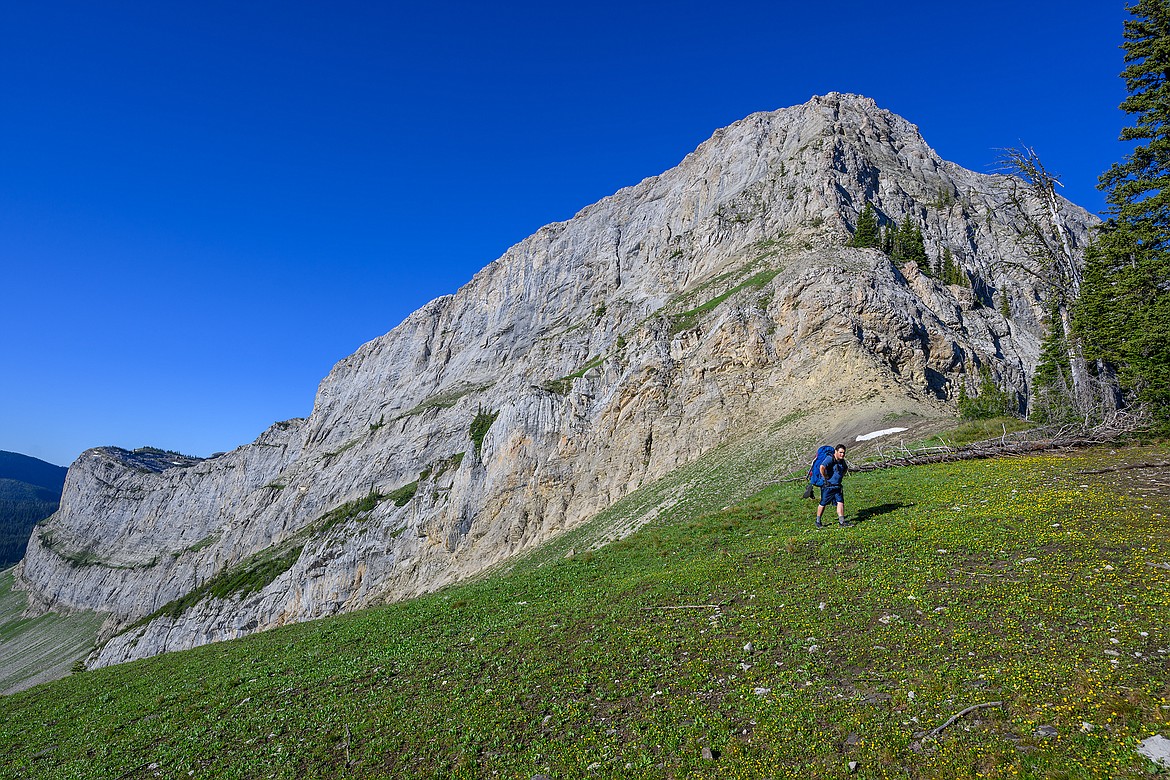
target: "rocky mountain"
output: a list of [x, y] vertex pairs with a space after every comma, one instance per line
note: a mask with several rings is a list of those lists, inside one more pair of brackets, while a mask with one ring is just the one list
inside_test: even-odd
[[33, 528], [37, 522], [48, 517], [57, 510], [67, 469], [22, 454], [0, 451], [0, 570], [6, 569], [21, 560]]
[[[107, 665], [426, 592], [505, 561], [711, 453], [781, 429], [788, 440], [823, 441], [862, 421], [950, 414], [959, 388], [974, 389], [981, 366], [1023, 398], [1037, 359], [1045, 304], [1004, 206], [1006, 177], [973, 173], [939, 158], [910, 123], [862, 97], [833, 93], [788, 109], [753, 115], [717, 132], [676, 167], [593, 204], [566, 222], [545, 226], [483, 269], [456, 293], [433, 301], [338, 363], [320, 385], [310, 417], [277, 423], [251, 444], [210, 460], [147, 458], [113, 448], [90, 449], [70, 467], [59, 512], [37, 529], [17, 578], [34, 611], [98, 610], [109, 615], [91, 666]], [[932, 258], [949, 248], [972, 285], [948, 286], [875, 250], [846, 246], [864, 203], [872, 202], [882, 222], [914, 221]], [[1074, 205], [1063, 204], [1072, 244], [1083, 247], [1093, 218]], [[613, 533], [620, 536], [663, 509], [662, 504], [628, 517]], [[735, 488], [746, 494], [777, 474], [746, 473]], [[701, 488], [701, 473], [686, 488]]]

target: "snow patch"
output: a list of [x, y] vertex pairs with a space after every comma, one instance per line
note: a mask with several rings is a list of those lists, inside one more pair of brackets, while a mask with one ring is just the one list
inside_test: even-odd
[[865, 441], [883, 436], [901, 432], [908, 430], [906, 427], [894, 427], [856, 436], [856, 442]]

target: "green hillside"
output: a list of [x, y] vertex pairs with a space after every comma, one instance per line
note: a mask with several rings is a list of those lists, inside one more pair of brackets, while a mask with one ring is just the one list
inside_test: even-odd
[[1146, 777], [1155, 766], [1134, 752], [1139, 739], [1170, 731], [1170, 505], [1166, 446], [1157, 446], [876, 471], [851, 476], [846, 488], [853, 527], [815, 530], [799, 485], [772, 486], [741, 504], [695, 517], [664, 515], [625, 539], [591, 552], [542, 551], [504, 573], [412, 601], [71, 677], [0, 699], [0, 753], [15, 778], [249, 777], [676, 778], [847, 777], [888, 778], [1015, 777], [1055, 778]]
[[24, 689], [43, 681], [56, 679], [67, 674], [74, 663], [88, 655], [93, 648], [104, 616], [91, 612], [79, 612], [66, 615], [50, 613], [33, 618], [21, 616], [29, 603], [24, 593], [13, 590], [13, 574], [11, 570], [0, 572], [0, 693]]

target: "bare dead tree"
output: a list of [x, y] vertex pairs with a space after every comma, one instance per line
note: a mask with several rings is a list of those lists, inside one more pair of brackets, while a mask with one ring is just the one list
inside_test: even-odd
[[1072, 386], [1072, 398], [1079, 415], [1088, 423], [1100, 405], [1090, 383], [1090, 373], [1072, 325], [1070, 305], [1078, 299], [1083, 279], [1083, 249], [1074, 246], [1070, 239], [1057, 187], [1062, 185], [1058, 176], [1046, 169], [1032, 147], [1001, 149], [1001, 168], [1006, 175], [1005, 190], [1007, 208], [1013, 217], [1008, 223], [1021, 247], [1037, 264], [1036, 268], [1028, 269], [1018, 264], [1010, 264], [1028, 271], [1058, 301], [1057, 309], [1065, 336]]

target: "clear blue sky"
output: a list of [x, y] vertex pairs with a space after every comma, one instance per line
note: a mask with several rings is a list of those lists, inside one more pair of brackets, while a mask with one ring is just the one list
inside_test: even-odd
[[862, 93], [915, 123], [940, 155], [976, 171], [992, 171], [999, 148], [1027, 143], [1062, 177], [1069, 197], [1095, 213], [1104, 208], [1096, 177], [1122, 154], [1122, 23], [1127, 17], [1122, 0], [990, 0], [981, 4], [837, 2], [464, 3], [346, 2], [62, 2], [4, 2], [0, 11], [0, 447], [66, 466], [89, 446], [154, 446], [202, 456], [249, 442], [274, 421], [308, 415], [317, 385], [332, 365], [430, 299], [454, 291], [482, 267], [546, 223], [568, 219], [585, 205], [673, 166], [714, 131], [753, 112], [787, 107], [831, 91]]

